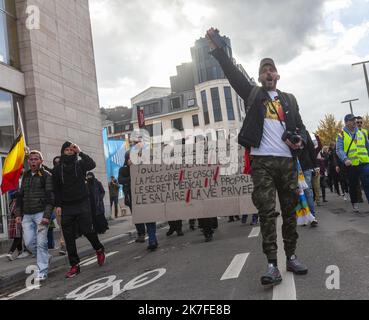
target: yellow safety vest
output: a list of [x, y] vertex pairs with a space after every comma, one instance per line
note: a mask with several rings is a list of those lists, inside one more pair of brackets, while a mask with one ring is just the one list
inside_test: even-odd
[[365, 133], [365, 134], [368, 139], [368, 130], [363, 128], [360, 130]]
[[[354, 140], [352, 144], [351, 143], [352, 138], [347, 132], [343, 131], [344, 149], [344, 151], [347, 155], [347, 150], [348, 152], [348, 156], [351, 161], [353, 166], [357, 166], [360, 164], [365, 163], [369, 163], [369, 158], [368, 151], [366, 148], [366, 139], [364, 135], [361, 131], [357, 131], [355, 140]], [[351, 147], [349, 151], [348, 149], [350, 145], [351, 144]]]

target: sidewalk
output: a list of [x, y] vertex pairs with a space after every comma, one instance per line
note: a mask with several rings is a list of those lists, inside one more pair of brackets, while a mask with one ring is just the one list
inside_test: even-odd
[[[21, 283], [25, 281], [28, 275], [24, 272], [29, 265], [36, 265], [36, 260], [33, 258], [28, 258], [20, 260], [16, 260], [11, 262], [5, 257], [0, 257], [0, 294], [4, 292], [5, 289]], [[135, 225], [133, 225], [131, 216], [126, 216], [115, 220], [109, 221], [109, 230], [103, 235], [99, 235], [100, 241], [107, 247], [123, 240], [135, 237], [136, 233]], [[50, 271], [51, 271], [64, 265], [68, 266], [69, 264], [67, 256], [59, 256], [59, 243], [60, 231], [55, 229], [54, 236], [56, 244], [56, 249], [49, 251], [53, 258], [51, 264]], [[94, 251], [87, 239], [83, 237], [77, 240], [77, 246], [79, 255], [81, 260], [86, 257], [94, 253]], [[157, 227], [161, 228], [167, 225], [166, 221], [165, 223], [157, 223]]]

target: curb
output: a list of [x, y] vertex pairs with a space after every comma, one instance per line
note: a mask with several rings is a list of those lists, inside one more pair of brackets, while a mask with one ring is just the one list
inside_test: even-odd
[[[19, 286], [22, 282], [24, 283], [29, 275], [26, 274], [24, 267], [23, 268], [19, 268], [8, 274], [4, 277], [0, 276], [0, 294], [4, 294], [6, 290], [10, 290], [11, 288]], [[135, 231], [133, 232], [127, 232], [123, 234], [114, 236], [100, 241], [104, 246], [113, 245], [120, 243], [124, 239], [133, 237], [138, 233]], [[69, 265], [68, 256], [59, 256], [57, 257], [53, 257], [50, 267], [49, 273], [51, 273], [55, 270], [65, 265]], [[78, 254], [81, 260], [89, 256], [95, 252], [93, 248], [89, 247], [90, 248], [83, 249], [78, 252]], [[167, 222], [157, 223], [157, 230], [161, 229], [166, 226], [167, 226]]]

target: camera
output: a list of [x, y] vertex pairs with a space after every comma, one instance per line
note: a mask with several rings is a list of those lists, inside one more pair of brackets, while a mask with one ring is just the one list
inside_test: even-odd
[[288, 139], [292, 144], [297, 144], [301, 141], [301, 137], [295, 132], [287, 131], [285, 131], [282, 137], [282, 139], [285, 143]]

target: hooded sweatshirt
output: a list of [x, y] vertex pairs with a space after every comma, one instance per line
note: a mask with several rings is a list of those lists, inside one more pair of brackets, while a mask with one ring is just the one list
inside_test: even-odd
[[77, 155], [70, 156], [62, 155], [60, 164], [55, 167], [53, 176], [56, 207], [61, 207], [64, 205], [69, 205], [76, 204], [83, 201], [88, 198], [88, 190], [86, 184], [86, 173], [96, 168], [96, 163], [87, 155], [81, 152], [78, 156], [82, 159], [78, 159]]

